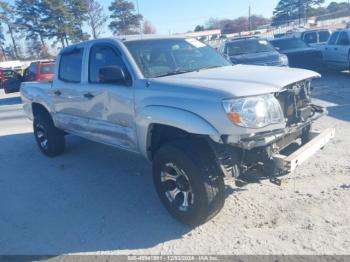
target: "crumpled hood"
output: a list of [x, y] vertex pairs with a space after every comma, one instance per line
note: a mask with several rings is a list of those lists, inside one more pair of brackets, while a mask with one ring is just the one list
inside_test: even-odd
[[177, 85], [186, 87], [207, 89], [211, 89], [223, 93], [224, 96], [231, 97], [229, 96], [237, 97], [257, 95], [278, 92], [287, 86], [296, 82], [311, 78], [320, 77], [319, 73], [307, 70], [284, 67], [259, 66], [249, 65], [236, 65], [234, 66], [230, 66], [204, 70], [182, 74], [158, 78], [153, 79], [151, 82], [159, 84], [172, 85]]

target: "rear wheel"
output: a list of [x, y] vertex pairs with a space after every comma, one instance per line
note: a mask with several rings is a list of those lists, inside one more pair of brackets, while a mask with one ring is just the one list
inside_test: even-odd
[[53, 122], [50, 116], [43, 114], [35, 115], [33, 124], [34, 132], [35, 139], [42, 153], [50, 157], [54, 157], [59, 155], [63, 153], [65, 148], [65, 137], [63, 132], [55, 127]]
[[153, 164], [153, 173], [154, 183], [158, 194], [164, 205], [171, 215], [184, 224], [191, 226], [197, 226], [204, 223], [216, 215], [220, 211], [224, 204], [224, 180], [210, 154], [196, 142], [181, 140], [164, 146], [156, 153]]

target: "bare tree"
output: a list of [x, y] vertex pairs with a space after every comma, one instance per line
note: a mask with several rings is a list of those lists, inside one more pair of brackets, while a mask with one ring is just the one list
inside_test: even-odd
[[14, 55], [17, 60], [19, 57], [19, 49], [16, 42], [15, 34], [17, 31], [17, 26], [15, 22], [15, 8], [11, 5], [8, 3], [4, 1], [0, 1], [0, 22], [4, 23], [7, 27], [8, 29], [8, 33], [10, 36], [12, 42]]
[[156, 29], [152, 24], [150, 21], [146, 20], [145, 20], [143, 24], [143, 33], [146, 34], [156, 34]]
[[102, 32], [102, 28], [103, 26], [106, 22], [108, 18], [104, 13], [103, 7], [95, 0], [85, 0], [87, 1], [88, 9], [87, 13], [88, 17], [88, 23], [91, 29], [92, 35], [94, 39], [98, 38]]

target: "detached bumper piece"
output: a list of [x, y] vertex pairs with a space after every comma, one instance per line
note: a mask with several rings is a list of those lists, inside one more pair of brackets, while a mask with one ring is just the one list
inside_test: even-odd
[[275, 167], [281, 171], [290, 173], [293, 172], [308, 159], [314, 155], [318, 151], [321, 149], [335, 137], [335, 128], [329, 128], [321, 133], [317, 132], [310, 132], [310, 141], [297, 150], [288, 155], [274, 154], [273, 156], [273, 160], [275, 164]]

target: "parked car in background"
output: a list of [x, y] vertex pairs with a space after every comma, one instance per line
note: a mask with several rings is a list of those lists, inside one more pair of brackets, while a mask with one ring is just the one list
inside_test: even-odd
[[10, 69], [8, 69], [0, 68], [0, 88], [4, 88], [4, 84], [6, 80], [13, 78], [15, 75], [20, 74], [14, 70]]
[[227, 41], [222, 44], [220, 48], [220, 52], [226, 57], [234, 64], [246, 64], [257, 65], [280, 66], [288, 66], [288, 60], [287, 56], [279, 53], [267, 40], [255, 38], [244, 38], [242, 39], [235, 39]]
[[308, 46], [304, 41], [299, 38], [293, 38], [284, 38], [271, 40], [270, 43], [281, 53], [287, 55], [289, 62], [290, 67], [307, 69], [314, 70], [318, 71], [323, 69], [323, 59], [321, 51], [313, 47]]
[[310, 46], [318, 48], [316, 47], [318, 47], [326, 44], [328, 41], [331, 34], [331, 31], [327, 29], [322, 29], [320, 30], [313, 30], [305, 31], [301, 33], [301, 38], [304, 42]]
[[332, 34], [328, 42], [322, 49], [323, 54], [324, 62], [327, 68], [338, 70], [350, 70], [350, 29], [345, 29], [343, 30], [337, 31]]
[[19, 92], [20, 90], [21, 83], [23, 82], [23, 76], [19, 73], [15, 71], [14, 71], [11, 77], [11, 78], [6, 79], [3, 83], [3, 87], [4, 91], [6, 94], [11, 93]]
[[53, 80], [54, 75], [54, 71], [55, 61], [35, 61], [37, 62], [32, 62], [29, 67], [25, 70], [24, 75], [24, 80], [25, 82], [38, 81], [49, 81]]
[[[320, 76], [316, 73], [308, 70], [249, 65], [233, 65], [211, 48], [195, 39], [178, 37], [158, 38], [153, 36], [133, 37], [125, 39], [100, 39], [81, 43], [62, 49], [57, 60], [57, 72], [52, 82], [31, 82], [22, 84], [21, 93], [24, 111], [33, 122], [34, 136], [42, 153], [50, 157], [58, 156], [64, 152], [66, 134], [74, 134], [95, 141], [138, 153], [153, 162], [153, 179], [158, 195], [168, 211], [181, 222], [193, 226], [204, 223], [219, 213], [225, 202], [225, 177], [242, 181], [251, 169], [259, 169], [265, 177], [278, 184], [278, 176], [292, 171], [323, 147], [334, 137], [335, 131], [331, 128], [321, 133], [311, 131], [311, 124], [327, 112], [321, 107], [311, 103], [311, 80]], [[288, 156], [283, 154], [288, 145], [293, 147]], [[292, 145], [296, 142], [301, 145], [298, 150]], [[135, 188], [134, 194], [141, 193]]]

